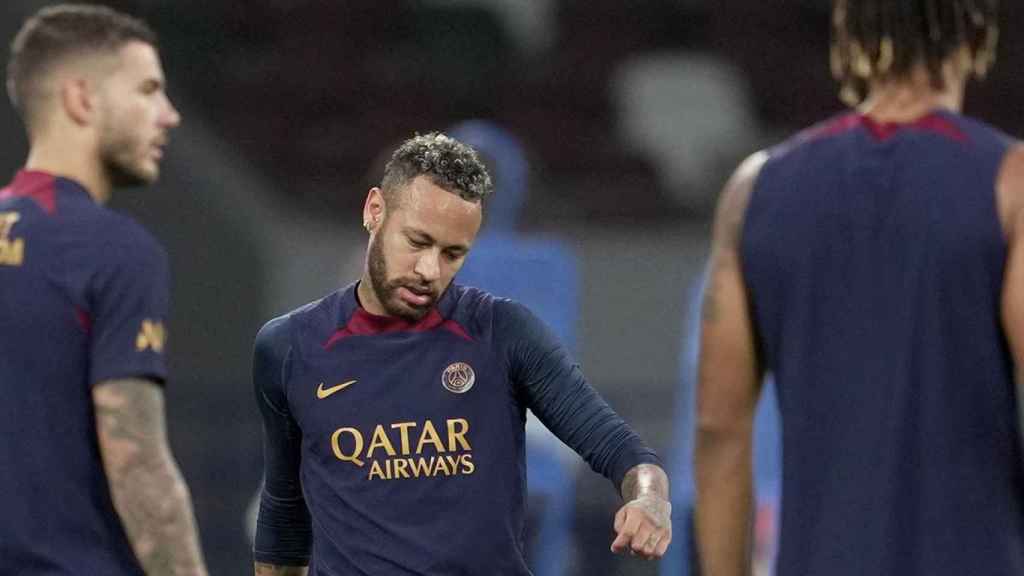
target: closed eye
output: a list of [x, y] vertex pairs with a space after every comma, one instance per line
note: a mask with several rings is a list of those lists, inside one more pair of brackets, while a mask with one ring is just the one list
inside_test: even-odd
[[159, 92], [163, 90], [163, 84], [161, 81], [154, 79], [148, 79], [141, 84], [140, 89], [142, 93], [148, 95], [153, 94]]

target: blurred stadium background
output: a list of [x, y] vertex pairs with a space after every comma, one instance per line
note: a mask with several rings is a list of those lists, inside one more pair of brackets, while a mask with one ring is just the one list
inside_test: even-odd
[[[840, 108], [827, 68], [829, 0], [199, 0], [126, 0], [105, 2], [145, 18], [158, 30], [172, 97], [185, 116], [184, 126], [173, 134], [161, 182], [154, 189], [121, 192], [112, 204], [137, 216], [169, 248], [174, 272], [169, 409], [173, 444], [192, 489], [209, 562], [214, 575], [252, 573], [243, 517], [261, 476], [260, 429], [250, 385], [250, 345], [262, 322], [353, 280], [365, 242], [359, 211], [367, 190], [379, 178], [382, 152], [416, 131], [442, 130], [464, 119], [491, 119], [518, 137], [527, 151], [529, 190], [519, 231], [525, 235], [558, 238], [580, 258], [578, 356], [593, 385], [675, 465], [686, 406], [686, 378], [680, 379], [688, 301], [705, 256], [709, 218], [717, 190], [740, 157]], [[608, 551], [617, 497], [606, 481], [578, 468], [568, 574], [657, 574], [657, 564], [613, 557]], [[1024, 133], [1024, 35], [1024, 9], [1004, 0], [1000, 60], [990, 82], [969, 92], [967, 110], [1017, 135]], [[9, 175], [23, 163], [26, 147], [20, 125], [8, 105], [0, 108], [0, 173]], [[5, 0], [0, 6], [0, 32], [8, 42], [24, 17], [49, 1]]]

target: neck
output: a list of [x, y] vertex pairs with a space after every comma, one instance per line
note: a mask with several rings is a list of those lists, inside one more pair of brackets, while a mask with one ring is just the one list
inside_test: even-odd
[[368, 313], [379, 316], [386, 316], [387, 314], [372, 287], [368, 272], [364, 272], [357, 287], [356, 293], [360, 306]]
[[944, 87], [938, 90], [932, 85], [930, 75], [923, 67], [916, 68], [909, 76], [872, 84], [866, 99], [858, 108], [859, 112], [881, 122], [904, 122], [914, 120], [936, 110], [946, 110], [958, 113], [962, 110], [966, 80], [964, 74], [957, 72], [951, 64], [943, 68]]
[[101, 165], [93, 156], [82, 151], [88, 149], [79, 142], [57, 141], [50, 139], [42, 139], [32, 144], [25, 166], [27, 170], [41, 171], [74, 180], [86, 188], [89, 193], [97, 203], [104, 204], [109, 199], [112, 186]]

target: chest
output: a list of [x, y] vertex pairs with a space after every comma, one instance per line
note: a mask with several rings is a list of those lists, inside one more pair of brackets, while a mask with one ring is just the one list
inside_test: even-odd
[[409, 457], [426, 454], [447, 454], [471, 450], [474, 445], [493, 443], [495, 431], [507, 429], [509, 424], [522, 419], [523, 412], [510, 385], [506, 361], [487, 343], [472, 341], [444, 333], [360, 336], [347, 339], [328, 349], [315, 345], [306, 347], [293, 359], [288, 384], [289, 404], [307, 442], [323, 443], [319, 451], [343, 459], [372, 459], [378, 456]]

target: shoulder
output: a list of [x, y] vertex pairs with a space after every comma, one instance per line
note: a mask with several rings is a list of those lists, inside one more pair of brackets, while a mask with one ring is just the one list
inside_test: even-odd
[[727, 182], [723, 194], [741, 194], [743, 190], [747, 190], [752, 188], [763, 167], [770, 157], [770, 151], [761, 150], [752, 154], [742, 161]]
[[780, 161], [800, 154], [810, 149], [817, 149], [814, 145], [834, 140], [838, 137], [850, 133], [861, 125], [861, 118], [854, 112], [844, 112], [822, 120], [799, 131], [773, 146], [766, 151], [766, 157], [776, 161]]
[[1002, 147], [1013, 146], [1017, 140], [1002, 130], [980, 119], [960, 114], [951, 114], [947, 116], [952, 118], [961, 130], [967, 132], [966, 136], [972, 141], [976, 143], [980, 140], [986, 140]]
[[714, 231], [715, 242], [725, 242], [732, 245], [738, 239], [745, 213], [757, 181], [765, 165], [770, 157], [770, 152], [761, 150], [751, 155], [740, 164], [724, 186], [719, 199], [715, 218]]
[[116, 299], [127, 290], [141, 290], [140, 294], [146, 294], [153, 289], [163, 294], [162, 298], [167, 298], [170, 287], [170, 266], [167, 253], [157, 240], [131, 218], [102, 209], [89, 216], [91, 221], [87, 227], [74, 227], [64, 239], [70, 249], [65, 259], [70, 269], [74, 269], [80, 274], [84, 272], [91, 280], [93, 288]]
[[544, 321], [527, 306], [517, 301], [505, 298], [495, 298], [494, 309], [495, 326], [500, 331], [502, 340], [513, 342], [539, 342], [552, 345], [557, 344], [557, 339]]
[[497, 296], [479, 288], [452, 284], [451, 289], [452, 308], [447, 317], [466, 328], [474, 338], [493, 331], [503, 342], [514, 336], [519, 327], [539, 321], [527, 307], [515, 300]]
[[488, 322], [502, 320], [509, 314], [510, 310], [524, 307], [517, 302], [508, 298], [497, 296], [485, 290], [476, 287], [453, 284], [450, 289], [452, 291], [451, 298], [452, 303], [450, 312], [446, 316], [461, 323], [466, 322]]
[[289, 336], [291, 314], [289, 313], [272, 319], [264, 324], [259, 330], [255, 339], [255, 347], [257, 351], [265, 353], [277, 348], [287, 343]]
[[499, 298], [484, 289], [476, 287], [453, 283], [449, 289], [453, 313], [478, 312], [493, 308], [495, 301]]
[[495, 317], [505, 323], [535, 319], [538, 317], [525, 305], [515, 300], [507, 298], [499, 298], [495, 297], [492, 304]]
[[290, 322], [291, 315], [284, 315], [273, 319], [262, 326], [256, 336], [253, 349], [253, 377], [255, 382], [277, 382], [291, 350]]
[[298, 307], [274, 318], [265, 323], [256, 337], [259, 339], [261, 335], [267, 338], [277, 338], [282, 337], [296, 326], [307, 325], [329, 317], [332, 310], [336, 310], [337, 293], [331, 294]]
[[256, 346], [290, 342], [294, 333], [298, 332], [309, 333], [314, 332], [319, 335], [326, 334], [333, 331], [337, 326], [339, 318], [343, 317], [342, 310], [345, 290], [340, 290], [298, 307], [266, 322], [257, 334], [256, 341]]
[[252, 362], [252, 379], [260, 399], [270, 407], [281, 413], [287, 404], [285, 392], [285, 369], [292, 349], [290, 332], [291, 314], [286, 314], [273, 319], [262, 326], [255, 338]]
[[128, 216], [106, 209], [99, 209], [91, 215], [89, 225], [83, 232], [89, 235], [90, 244], [103, 260], [115, 264], [124, 263], [134, 265], [157, 265], [163, 267], [167, 266], [168, 255], [161, 243], [140, 224]]
[[493, 322], [496, 303], [501, 299], [482, 289], [453, 283], [449, 288], [449, 293], [443, 298], [449, 302], [438, 307], [443, 316], [458, 323], [472, 332], [475, 338]]
[[996, 184], [997, 200], [1000, 218], [1005, 232], [1007, 236], [1016, 236], [1024, 231], [1024, 197], [1024, 145], [1016, 141], [1008, 150], [1002, 162]]

